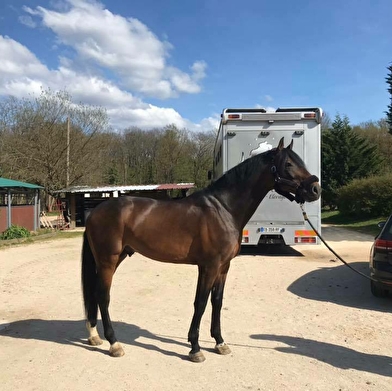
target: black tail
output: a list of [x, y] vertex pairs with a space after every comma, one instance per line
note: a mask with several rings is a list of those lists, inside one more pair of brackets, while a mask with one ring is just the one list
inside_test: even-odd
[[93, 254], [85, 232], [84, 232], [82, 252], [82, 284], [84, 303], [85, 310], [86, 316], [88, 319], [89, 313], [92, 309], [92, 305], [96, 303], [95, 295], [96, 290], [97, 278], [96, 266]]

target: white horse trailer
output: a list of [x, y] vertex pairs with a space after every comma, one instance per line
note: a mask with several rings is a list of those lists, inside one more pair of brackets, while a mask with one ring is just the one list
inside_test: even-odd
[[[257, 153], [261, 153], [277, 146], [280, 139], [284, 137], [286, 146], [294, 139], [293, 150], [302, 158], [310, 173], [320, 178], [321, 164], [321, 130], [322, 108], [280, 108], [272, 112], [260, 109], [225, 109], [221, 115], [221, 119], [214, 150], [214, 160], [212, 180], [216, 180], [227, 171], [244, 160]], [[271, 244], [319, 244], [319, 240], [316, 234], [304, 220], [300, 206], [272, 190], [266, 196], [243, 230], [242, 245]], [[321, 233], [321, 199], [312, 203], [305, 203], [304, 208], [308, 217], [317, 230]]]

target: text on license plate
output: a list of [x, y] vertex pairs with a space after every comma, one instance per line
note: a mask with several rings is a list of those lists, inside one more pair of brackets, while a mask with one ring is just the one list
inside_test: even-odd
[[261, 227], [260, 230], [260, 232], [265, 233], [278, 233], [282, 232], [282, 228], [278, 227]]

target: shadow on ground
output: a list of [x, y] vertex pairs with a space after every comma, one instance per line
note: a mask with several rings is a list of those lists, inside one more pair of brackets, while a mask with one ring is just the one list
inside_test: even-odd
[[[340, 266], [322, 267], [314, 270], [302, 276], [291, 284], [286, 290], [300, 297], [313, 300], [332, 302], [339, 305], [363, 309], [369, 309], [384, 312], [391, 312], [392, 308], [392, 300], [391, 296], [386, 298], [377, 298], [372, 295], [370, 289], [370, 280], [356, 273], [343, 264]], [[366, 275], [369, 275], [368, 262], [354, 262], [349, 265]]]
[[[31, 339], [81, 347], [90, 350], [108, 354], [108, 342], [104, 341], [103, 345], [95, 347], [88, 345], [87, 340], [70, 336], [87, 336], [87, 332], [84, 326], [85, 322], [82, 320], [56, 320], [29, 319], [12, 322], [0, 331], [0, 337], [6, 337], [19, 339]], [[185, 347], [184, 351], [188, 352], [190, 346], [188, 343], [179, 341], [170, 337], [158, 336], [150, 332], [135, 325], [122, 322], [112, 322], [117, 335], [120, 341], [126, 344], [161, 353], [167, 356], [177, 357], [178, 359], [188, 360], [188, 355], [182, 355], [172, 351], [163, 349], [155, 345], [153, 341], [164, 343], [179, 345]], [[152, 340], [152, 343], [146, 343], [137, 340], [140, 338]], [[99, 334], [103, 335], [102, 330]]]
[[377, 374], [383, 376], [392, 377], [392, 358], [388, 356], [370, 354], [359, 352], [349, 348], [337, 345], [314, 340], [283, 335], [261, 334], [251, 335], [250, 338], [257, 340], [274, 341], [288, 345], [275, 347], [274, 350], [284, 353], [305, 356], [319, 361], [324, 362], [337, 368], [346, 369], [350, 369]]
[[285, 245], [269, 244], [253, 246], [241, 246], [239, 255], [253, 255], [258, 256], [262, 255], [275, 256], [292, 256], [303, 257], [304, 255], [300, 252], [289, 246]]

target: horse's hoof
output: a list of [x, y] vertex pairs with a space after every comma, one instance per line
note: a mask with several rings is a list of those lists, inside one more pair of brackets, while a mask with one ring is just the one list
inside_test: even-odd
[[114, 344], [110, 346], [110, 348], [109, 352], [110, 356], [115, 357], [120, 357], [124, 355], [125, 353], [120, 343], [116, 342]]
[[101, 338], [97, 335], [95, 336], [89, 337], [88, 339], [88, 343], [93, 346], [97, 346], [102, 344], [103, 342]]
[[205, 360], [204, 354], [200, 351], [199, 351], [195, 353], [190, 352], [189, 355], [190, 360], [193, 362], [198, 363], [204, 362]]
[[232, 353], [229, 347], [226, 343], [222, 342], [224, 343], [218, 344], [215, 346], [215, 350], [218, 354], [225, 355]]

